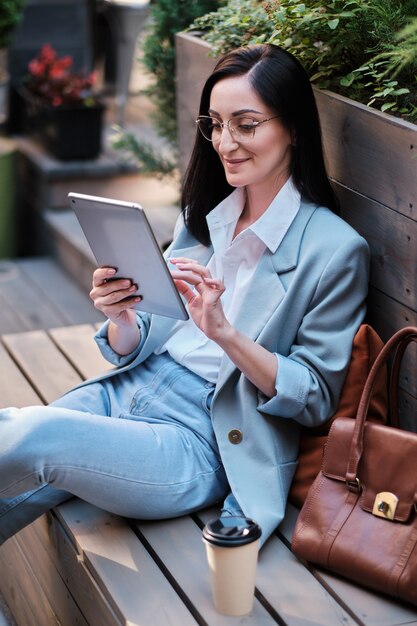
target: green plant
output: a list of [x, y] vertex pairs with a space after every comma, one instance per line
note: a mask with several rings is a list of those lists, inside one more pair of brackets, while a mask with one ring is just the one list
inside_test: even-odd
[[[203, 29], [203, 38], [213, 45], [215, 54], [223, 53], [241, 44], [266, 41], [283, 47], [295, 55], [304, 65], [312, 81], [320, 87], [330, 89], [369, 105], [400, 114], [412, 120], [417, 118], [416, 100], [417, 92], [417, 24], [411, 18], [417, 15], [417, 0], [304, 0], [271, 0], [267, 2], [252, 0], [229, 0], [226, 6], [217, 11], [195, 21], [191, 26]], [[250, 40], [245, 33], [245, 24], [250, 24]]]
[[113, 148], [122, 152], [128, 160], [133, 159], [139, 167], [141, 172], [146, 173], [154, 173], [161, 178], [175, 173], [176, 169], [176, 162], [171, 158], [164, 156], [148, 143], [143, 141], [138, 141], [137, 137], [131, 132], [127, 132], [118, 126], [114, 126], [112, 129], [111, 144]]
[[21, 17], [24, 1], [25, 0], [1, 0], [0, 7], [0, 48], [6, 47], [10, 42], [11, 36]]
[[231, 49], [239, 46], [267, 40], [272, 35], [274, 28], [262, 4], [256, 0], [230, 0], [226, 6], [220, 8], [216, 11], [197, 18], [186, 30], [200, 30], [204, 33], [203, 37], [212, 47], [212, 55], [217, 56], [223, 54]]

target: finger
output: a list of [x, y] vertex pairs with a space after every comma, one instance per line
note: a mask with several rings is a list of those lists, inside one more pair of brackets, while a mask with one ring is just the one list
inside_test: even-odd
[[181, 280], [174, 279], [175, 284], [180, 294], [182, 295], [186, 298], [187, 302], [190, 302], [193, 298], [197, 297], [195, 293], [190, 287], [187, 283]]
[[196, 263], [198, 262], [194, 259], [192, 259], [185, 257], [171, 257], [167, 260], [170, 262], [174, 264], [183, 263]]
[[142, 300], [142, 296], [129, 296], [115, 303], [109, 304], [107, 300], [103, 298], [99, 298], [94, 301], [94, 306], [108, 317], [111, 318], [115, 318], [123, 312], [134, 307], [138, 303]]
[[213, 289], [215, 289], [223, 293], [226, 289], [224, 284], [222, 280], [215, 278], [204, 278], [203, 280], [204, 284], [208, 286]]
[[182, 271], [194, 272], [202, 276], [211, 277], [211, 275], [207, 267], [200, 264], [196, 261], [189, 259], [175, 259], [175, 264], [178, 269]]
[[94, 271], [93, 276], [93, 287], [96, 287], [104, 283], [109, 279], [115, 276], [116, 272], [116, 268], [106, 267], [102, 267], [104, 268], [99, 268]]
[[119, 280], [112, 281], [103, 284], [98, 287], [94, 288], [90, 292], [90, 298], [94, 301], [100, 299], [104, 299], [109, 305], [120, 301], [127, 297], [131, 297], [138, 289], [137, 285], [126, 279], [121, 279]]

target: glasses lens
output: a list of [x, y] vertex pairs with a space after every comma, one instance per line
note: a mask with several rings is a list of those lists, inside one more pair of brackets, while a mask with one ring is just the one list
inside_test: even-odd
[[[249, 140], [253, 138], [255, 134], [255, 130], [259, 122], [250, 118], [242, 117], [230, 119], [227, 124], [229, 132], [231, 133], [235, 140], [242, 141]], [[218, 142], [220, 139], [222, 134], [223, 128], [226, 124], [222, 124], [218, 119], [207, 116], [202, 116], [197, 119], [197, 123], [201, 133], [208, 141]]]
[[197, 120], [197, 124], [199, 129], [202, 134], [207, 140], [212, 141], [213, 139], [212, 135], [213, 133], [213, 129], [214, 121], [212, 118], [208, 117], [199, 117]]
[[242, 117], [237, 118], [232, 118], [229, 122], [229, 128], [231, 132], [235, 138], [242, 141], [253, 138], [257, 124], [257, 122], [250, 118]]

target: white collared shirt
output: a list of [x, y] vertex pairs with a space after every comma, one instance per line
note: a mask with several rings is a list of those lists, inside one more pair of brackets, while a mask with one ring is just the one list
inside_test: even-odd
[[[253, 279], [259, 260], [268, 247], [271, 253], [275, 253], [299, 210], [300, 202], [300, 194], [290, 178], [275, 197], [270, 205], [257, 221], [233, 238], [237, 222], [244, 207], [246, 196], [244, 188], [237, 188], [207, 215], [207, 221], [214, 252], [207, 265], [212, 276], [223, 280], [226, 289], [222, 296], [222, 305], [226, 316], [230, 323], [234, 323]], [[154, 352], [161, 353], [167, 350], [174, 359], [210, 382], [216, 383], [223, 351], [216, 343], [208, 339], [204, 333], [190, 320], [175, 323], [170, 337], [165, 344]]]

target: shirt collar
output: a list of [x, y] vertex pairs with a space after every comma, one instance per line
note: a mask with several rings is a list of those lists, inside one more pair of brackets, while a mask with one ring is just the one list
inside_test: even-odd
[[291, 177], [290, 177], [275, 197], [265, 212], [260, 217], [257, 221], [252, 224], [249, 228], [268, 248], [273, 253], [275, 253], [298, 212], [300, 205], [301, 197], [300, 193], [295, 186]]
[[[259, 219], [251, 225], [248, 229], [260, 239], [272, 253], [276, 251], [295, 217], [300, 207], [301, 196], [290, 177], [275, 197], [267, 209]], [[206, 217], [210, 233], [214, 233], [218, 228], [225, 228], [231, 224], [235, 225], [243, 209], [246, 196], [244, 187], [236, 189], [212, 210]]]

